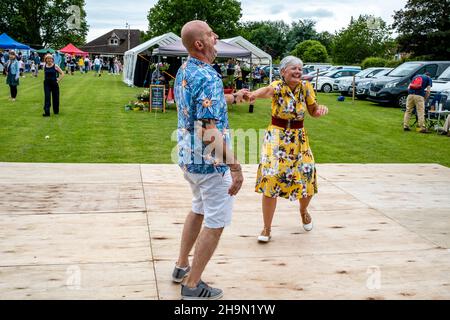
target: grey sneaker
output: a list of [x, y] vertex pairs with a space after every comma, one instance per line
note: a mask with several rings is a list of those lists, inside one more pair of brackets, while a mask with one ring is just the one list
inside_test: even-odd
[[176, 265], [172, 274], [172, 278], [173, 282], [177, 283], [181, 283], [188, 274], [189, 273], [191, 269], [189, 266], [186, 268], [180, 268], [177, 266]]
[[209, 287], [207, 284], [202, 281], [200, 281], [196, 288], [189, 288], [182, 284], [181, 292], [182, 300], [217, 300], [223, 297], [223, 292], [221, 289]]

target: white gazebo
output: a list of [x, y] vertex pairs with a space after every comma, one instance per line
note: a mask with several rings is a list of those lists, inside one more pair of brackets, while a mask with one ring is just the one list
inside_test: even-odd
[[257, 63], [263, 65], [270, 65], [270, 82], [272, 82], [272, 59], [271, 55], [262, 50], [241, 36], [236, 37], [222, 40], [227, 43], [240, 47], [249, 51], [252, 53], [250, 63], [251, 64]]
[[139, 55], [147, 51], [148, 51], [149, 55], [152, 55], [152, 51], [151, 48], [155, 46], [163, 46], [171, 44], [181, 39], [175, 33], [170, 32], [163, 35], [154, 38], [126, 52], [124, 56], [124, 65], [123, 80], [127, 85], [131, 86], [135, 85], [134, 84], [135, 75], [137, 62]]

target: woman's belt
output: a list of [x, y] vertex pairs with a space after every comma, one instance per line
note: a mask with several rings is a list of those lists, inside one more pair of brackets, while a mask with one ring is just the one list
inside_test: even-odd
[[287, 120], [274, 117], [272, 117], [272, 125], [284, 128], [285, 129], [300, 129], [304, 128], [304, 121], [302, 120]]

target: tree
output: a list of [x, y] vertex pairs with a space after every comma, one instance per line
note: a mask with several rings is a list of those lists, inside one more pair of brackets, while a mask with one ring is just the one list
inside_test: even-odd
[[27, 44], [33, 47], [50, 46], [59, 48], [71, 42], [75, 45], [81, 45], [85, 43], [88, 27], [86, 20], [86, 13], [84, 9], [85, 4], [85, 0], [35, 0], [31, 1], [23, 0], [17, 0], [13, 2], [4, 1], [0, 2], [0, 12], [8, 14], [0, 14], [0, 33], [6, 32], [12, 37], [19, 41]]
[[235, 0], [160, 0], [149, 10], [148, 17], [149, 25], [148, 38], [150, 38], [171, 32], [179, 35], [184, 24], [192, 20], [202, 20], [207, 22], [214, 31], [221, 38], [236, 36], [239, 24], [238, 23], [242, 15], [242, 11], [240, 2]]
[[335, 35], [333, 43], [333, 51], [332, 49], [333, 62], [345, 64], [360, 64], [365, 58], [373, 56], [380, 57], [385, 56], [386, 46], [390, 41], [390, 29], [384, 21], [380, 18], [376, 18], [372, 16], [365, 15], [361, 15], [356, 21], [352, 16], [352, 20], [348, 28], [342, 30]]
[[304, 63], [319, 62], [326, 62], [328, 59], [328, 54], [326, 48], [319, 41], [315, 40], [306, 40], [297, 45], [291, 54], [302, 59]]
[[406, 52], [411, 52], [415, 56], [420, 56], [427, 55], [431, 59], [440, 60], [438, 59], [450, 60], [450, 19], [449, 0], [429, 0], [424, 2], [416, 0], [408, 0], [404, 9], [395, 12], [393, 27], [397, 29], [399, 33], [398, 41], [401, 51]]
[[262, 21], [260, 22], [247, 22], [242, 25], [240, 32], [241, 35], [258, 47], [271, 55], [273, 59], [278, 59], [282, 57], [286, 49], [287, 40], [286, 37], [289, 30], [289, 25], [288, 25], [282, 21]]
[[324, 45], [328, 53], [331, 53], [332, 51], [332, 47], [334, 39], [334, 35], [326, 31], [319, 33], [313, 38], [311, 38], [318, 41], [323, 45]]
[[307, 19], [303, 21], [301, 19], [297, 22], [293, 22], [290, 27], [289, 31], [287, 32], [286, 39], [286, 47], [285, 52], [288, 53], [292, 51], [296, 46], [298, 44], [306, 40], [316, 39], [318, 35], [315, 29], [315, 22]]

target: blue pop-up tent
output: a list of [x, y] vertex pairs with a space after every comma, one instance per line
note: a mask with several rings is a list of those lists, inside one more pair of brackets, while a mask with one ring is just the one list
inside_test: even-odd
[[0, 34], [0, 49], [15, 49], [26, 50], [30, 50], [32, 49], [28, 46], [24, 44], [20, 43], [16, 41], [10, 37], [5, 33], [4, 32], [1, 36]]

